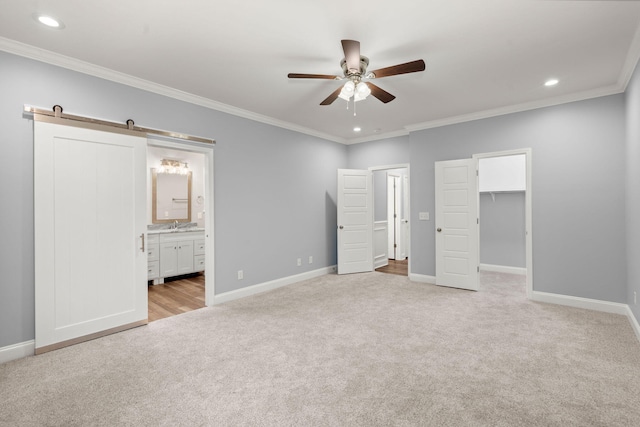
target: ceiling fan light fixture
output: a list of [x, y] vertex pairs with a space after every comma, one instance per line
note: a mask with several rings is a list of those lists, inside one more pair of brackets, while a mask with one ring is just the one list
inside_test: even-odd
[[371, 94], [371, 90], [365, 82], [359, 82], [355, 89], [354, 100], [356, 102], [366, 99], [369, 94]]
[[352, 80], [348, 80], [350, 81], [346, 82], [338, 96], [343, 99], [347, 101], [354, 95], [355, 88], [355, 84]]
[[289, 73], [287, 78], [314, 79], [346, 79], [347, 81], [342, 87], [338, 87], [326, 98], [320, 103], [321, 107], [330, 105], [338, 98], [346, 100], [348, 109], [349, 102], [354, 96], [354, 116], [355, 114], [355, 102], [366, 99], [371, 94], [385, 104], [395, 99], [395, 96], [389, 93], [372, 83], [364, 83], [362, 79], [372, 79], [425, 71], [426, 67], [425, 62], [421, 59], [374, 70], [368, 72], [369, 59], [360, 53], [360, 42], [353, 40], [341, 40], [344, 57], [339, 63], [345, 77], [323, 74]]

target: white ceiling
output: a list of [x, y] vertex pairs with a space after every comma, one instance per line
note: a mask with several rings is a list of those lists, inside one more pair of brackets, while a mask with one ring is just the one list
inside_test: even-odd
[[[179, 0], [98, 1], [94, 0], [0, 0], [0, 49], [37, 58], [259, 120], [346, 143], [375, 139], [414, 130], [609, 94], [623, 92], [640, 54], [640, 1], [414, 0], [351, 2], [332, 0], [251, 0], [237, 1]], [[424, 58], [427, 68], [425, 72], [376, 79], [375, 84], [398, 97], [386, 105], [372, 97], [357, 104], [357, 117], [341, 98], [328, 107], [319, 105], [341, 82], [329, 80], [291, 80], [286, 77], [289, 72], [343, 75], [339, 63], [343, 56], [340, 39], [360, 40], [362, 54], [370, 58], [370, 70]], [[60, 31], [43, 27], [32, 18], [33, 13], [48, 13], [62, 20], [66, 27]], [[560, 79], [559, 85], [548, 89], [543, 84], [550, 76]], [[355, 125], [362, 127], [360, 134], [352, 132]]]

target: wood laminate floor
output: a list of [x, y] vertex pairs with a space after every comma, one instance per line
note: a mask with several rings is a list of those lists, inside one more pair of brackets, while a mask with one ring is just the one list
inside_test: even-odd
[[177, 280], [167, 281], [164, 284], [148, 286], [148, 318], [149, 322], [205, 307], [205, 277], [203, 274], [180, 276]]
[[389, 265], [381, 267], [376, 269], [376, 271], [386, 273], [399, 275], [408, 276], [408, 257], [407, 259], [400, 261], [393, 260], [389, 259]]

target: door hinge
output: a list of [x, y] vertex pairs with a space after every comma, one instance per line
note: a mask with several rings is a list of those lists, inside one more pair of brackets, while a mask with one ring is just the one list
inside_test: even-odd
[[397, 244], [394, 243], [394, 248], [397, 248]]
[[479, 224], [479, 218], [477, 218], [477, 224]]
[[479, 266], [477, 266], [477, 271], [479, 274]]

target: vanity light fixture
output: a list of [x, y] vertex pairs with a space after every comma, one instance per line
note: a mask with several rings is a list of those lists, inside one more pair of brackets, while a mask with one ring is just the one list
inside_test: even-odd
[[157, 173], [178, 174], [183, 175], [187, 175], [189, 172], [188, 164], [186, 162], [182, 162], [175, 160], [163, 159]]

